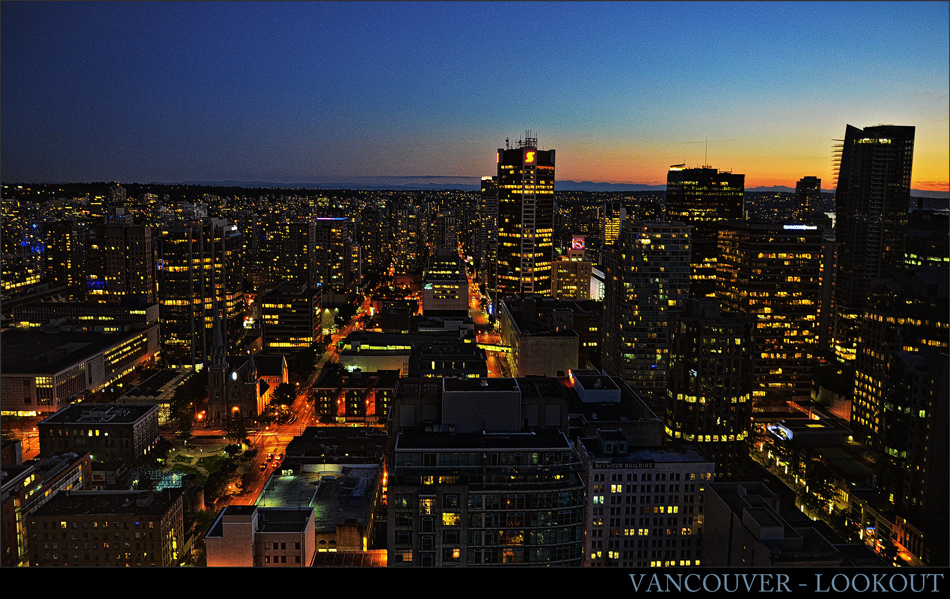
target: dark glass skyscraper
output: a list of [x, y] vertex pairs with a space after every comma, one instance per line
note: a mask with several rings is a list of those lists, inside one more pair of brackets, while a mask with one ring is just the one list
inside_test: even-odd
[[734, 174], [707, 167], [699, 168], [687, 168], [683, 165], [674, 165], [669, 169], [666, 196], [667, 219], [692, 226], [692, 249], [690, 295], [697, 298], [715, 297], [716, 289], [717, 234], [720, 222], [726, 220], [740, 220], [744, 218], [744, 174]]
[[834, 331], [836, 353], [844, 359], [855, 359], [856, 325], [865, 307], [871, 280], [891, 277], [903, 260], [907, 219], [910, 200], [910, 188], [915, 128], [910, 126], [883, 125], [861, 129], [848, 125], [841, 149], [836, 192], [836, 236], [838, 244], [838, 258], [835, 300], [837, 318]]
[[821, 182], [820, 178], [812, 176], [806, 176], [797, 182], [796, 187], [796, 200], [795, 219], [801, 222], [811, 222], [815, 215], [821, 211], [821, 190], [820, 186]]
[[497, 153], [498, 173], [498, 289], [500, 298], [524, 292], [551, 295], [551, 266], [554, 260], [553, 241], [554, 207], [555, 150], [538, 150], [537, 138], [531, 137], [529, 132], [516, 148], [499, 149]]

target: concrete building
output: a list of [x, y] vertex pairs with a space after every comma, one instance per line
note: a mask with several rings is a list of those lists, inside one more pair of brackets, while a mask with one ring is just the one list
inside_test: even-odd
[[92, 454], [93, 461], [134, 463], [148, 453], [159, 439], [158, 406], [153, 404], [92, 404], [80, 403], [67, 406], [37, 424], [41, 457], [48, 458], [56, 454], [71, 452]]
[[467, 316], [469, 312], [469, 292], [468, 279], [462, 262], [456, 249], [444, 249], [435, 251], [428, 261], [424, 273], [422, 297], [422, 313], [426, 316]]
[[279, 507], [260, 507], [253, 505], [229, 505], [223, 509], [204, 537], [208, 567], [306, 567], [311, 566], [315, 552], [314, 511], [312, 507], [301, 508]]
[[285, 283], [266, 290], [258, 298], [265, 351], [289, 354], [311, 346], [322, 339], [322, 290], [318, 287], [308, 287], [302, 284]]
[[160, 348], [159, 324], [151, 324], [145, 328], [115, 333], [40, 332], [35, 330], [9, 330], [2, 333], [2, 354], [0, 358], [0, 377], [2, 381], [3, 413], [50, 414], [56, 412], [74, 400], [120, 381], [141, 365], [153, 361]]
[[27, 525], [28, 516], [60, 491], [81, 490], [88, 489], [91, 477], [91, 462], [89, 454], [65, 453], [24, 464], [20, 461], [13, 465], [3, 465], [2, 499], [2, 566], [26, 566], [28, 562], [28, 541], [30, 537]]
[[502, 300], [499, 310], [499, 326], [503, 345], [509, 346], [508, 360], [510, 371], [518, 376], [566, 376], [568, 371], [586, 368], [592, 365], [599, 366], [601, 357], [600, 353], [602, 308], [599, 303], [591, 301], [577, 302], [547, 298], [536, 295], [523, 295]]
[[707, 565], [701, 558], [704, 537], [703, 486], [713, 479], [714, 462], [695, 445], [681, 442], [663, 446], [637, 448], [629, 446], [625, 435], [621, 431], [598, 430], [596, 437], [577, 439], [578, 451], [584, 464], [588, 495], [585, 544], [585, 566], [600, 567], [662, 567]]
[[66, 491], [58, 493], [28, 517], [30, 565], [42, 567], [58, 566], [105, 567], [172, 567], [180, 565], [184, 556], [185, 537], [183, 511], [182, 488], [157, 491]]
[[842, 565], [843, 557], [839, 549], [812, 527], [792, 525], [781, 516], [778, 497], [763, 484], [754, 482], [728, 483], [707, 483], [701, 487], [704, 493], [704, 539], [701, 554], [702, 565], [710, 567], [753, 567], [768, 568], [791, 567], [837, 567]]

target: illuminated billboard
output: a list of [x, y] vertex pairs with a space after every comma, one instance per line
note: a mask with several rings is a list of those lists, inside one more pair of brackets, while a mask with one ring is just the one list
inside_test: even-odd
[[585, 236], [572, 236], [571, 247], [572, 250], [585, 250]]

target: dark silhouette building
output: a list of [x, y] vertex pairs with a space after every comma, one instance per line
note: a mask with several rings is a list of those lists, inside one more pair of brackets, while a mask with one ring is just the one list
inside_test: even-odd
[[667, 220], [680, 222], [693, 227], [691, 238], [692, 245], [690, 295], [698, 298], [715, 296], [716, 286], [717, 234], [721, 221], [744, 219], [744, 174], [734, 174], [707, 167], [697, 168], [687, 168], [683, 165], [673, 165], [669, 169], [666, 194]]
[[903, 262], [909, 202], [915, 128], [910, 126], [883, 125], [861, 129], [848, 125], [840, 150], [840, 161], [837, 171], [836, 210], [836, 233], [838, 253], [835, 302], [837, 319], [835, 325], [835, 350], [840, 357], [851, 360], [855, 358], [857, 326], [866, 304], [871, 280], [891, 277]]

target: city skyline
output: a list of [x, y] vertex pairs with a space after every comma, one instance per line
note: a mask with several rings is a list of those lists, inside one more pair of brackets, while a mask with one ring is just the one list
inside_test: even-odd
[[948, 4], [942, 3], [452, 3], [230, 3], [59, 3], [23, 2], [2, 5], [2, 169], [4, 182], [133, 181], [143, 183], [229, 180], [289, 183], [378, 178], [475, 178], [494, 173], [493, 153], [509, 139], [513, 147], [527, 127], [538, 137], [540, 149], [558, 148], [558, 179], [663, 186], [670, 164], [708, 165], [746, 175], [746, 188], [793, 185], [804, 176], [819, 176], [824, 190], [834, 190], [832, 148], [848, 126], [909, 125], [917, 127], [911, 188], [933, 192], [950, 191]]

